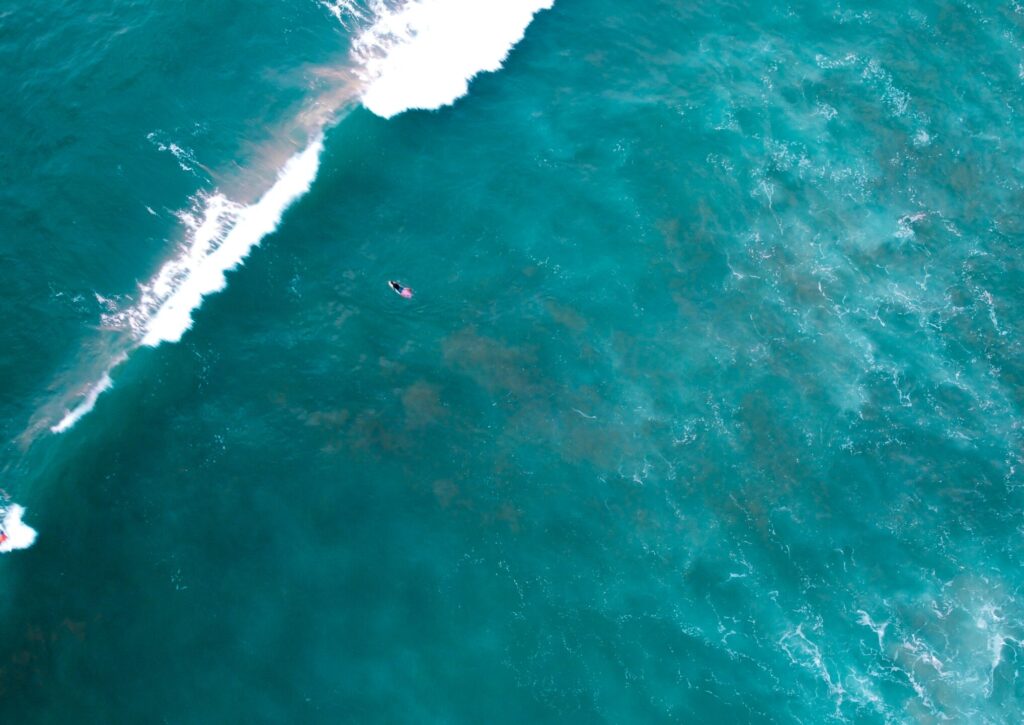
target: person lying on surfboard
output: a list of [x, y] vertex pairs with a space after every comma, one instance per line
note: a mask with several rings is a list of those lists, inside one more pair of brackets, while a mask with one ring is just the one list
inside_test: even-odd
[[396, 281], [389, 281], [388, 284], [393, 290], [403, 298], [410, 299], [413, 297], [413, 292], [411, 288], [402, 285]]

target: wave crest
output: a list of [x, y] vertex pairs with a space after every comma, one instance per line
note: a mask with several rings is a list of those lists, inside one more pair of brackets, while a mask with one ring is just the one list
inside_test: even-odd
[[[356, 73], [363, 83], [362, 102], [366, 109], [387, 119], [409, 109], [436, 109], [450, 104], [468, 93], [468, 83], [479, 73], [498, 70], [511, 50], [523, 37], [535, 14], [553, 6], [554, 0], [412, 0], [396, 8], [382, 0], [375, 0], [370, 4], [373, 20], [353, 41], [352, 54], [358, 66]], [[352, 2], [325, 3], [344, 24], [345, 12], [357, 22], [365, 16]]]
[[107, 326], [127, 326], [144, 346], [155, 346], [163, 342], [177, 342], [192, 325], [192, 314], [201, 304], [204, 297], [226, 286], [226, 272], [238, 266], [261, 240], [276, 229], [286, 209], [309, 190], [317, 174], [323, 138], [318, 136], [305, 150], [289, 159], [272, 187], [254, 204], [241, 206], [219, 193], [200, 199], [201, 209], [195, 213], [182, 213], [181, 218], [187, 229], [187, 237], [177, 256], [165, 263], [151, 281], [140, 286], [140, 300], [132, 309], [103, 318]]
[[[553, 6], [555, 0], [367, 0], [320, 0], [322, 4], [355, 36], [351, 52], [358, 89], [345, 85], [329, 99], [346, 103], [357, 93], [366, 109], [387, 119], [408, 109], [434, 109], [450, 104], [468, 92], [468, 84], [478, 73], [498, 70], [514, 45], [520, 41], [536, 13]], [[314, 140], [285, 164], [271, 188], [254, 204], [240, 204], [215, 191], [198, 197], [192, 210], [178, 214], [186, 233], [177, 253], [147, 282], [140, 285], [138, 301], [128, 309], [113, 310], [101, 317], [104, 328], [127, 330], [132, 338], [103, 374], [49, 430], [54, 433], [66, 432], [92, 409], [100, 395], [114, 385], [110, 373], [135, 348], [179, 341], [192, 324], [192, 315], [206, 296], [225, 288], [227, 272], [241, 264], [255, 245], [276, 229], [286, 209], [309, 190], [317, 174], [323, 143], [323, 130], [331, 121], [335, 107], [311, 113]], [[158, 143], [182, 161], [183, 149]]]

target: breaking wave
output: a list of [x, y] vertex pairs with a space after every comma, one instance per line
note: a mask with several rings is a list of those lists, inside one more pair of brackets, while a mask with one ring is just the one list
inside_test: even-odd
[[[468, 93], [468, 83], [480, 72], [498, 70], [537, 12], [552, 7], [554, 0], [509, 0], [495, 3], [476, 0], [409, 0], [403, 3], [374, 0], [359, 6], [354, 0], [321, 0], [354, 36], [351, 52], [352, 72], [359, 82], [353, 91], [367, 109], [385, 119], [409, 109], [437, 109]], [[308, 146], [287, 161], [273, 185], [253, 205], [234, 202], [216, 190], [196, 197], [192, 210], [178, 214], [184, 228], [184, 239], [177, 254], [165, 263], [149, 281], [140, 285], [135, 304], [102, 316], [103, 327], [129, 331], [131, 343], [106, 368], [104, 375], [49, 430], [55, 434], [69, 430], [94, 407], [99, 396], [114, 385], [110, 374], [135, 348], [179, 341], [192, 324], [192, 316], [205, 297], [226, 287], [226, 273], [240, 265], [261, 239], [275, 230], [287, 208], [310, 189], [318, 170], [324, 131], [333, 114], [319, 115]], [[182, 163], [178, 147], [167, 146]]]
[[[467, 94], [469, 82], [480, 72], [499, 70], [511, 49], [522, 39], [536, 12], [552, 7], [554, 0], [504, 0], [497, 2], [474, 0], [415, 0], [391, 9], [383, 0], [372, 2], [373, 22], [355, 37], [352, 50], [357, 75], [363, 83], [362, 105], [385, 119], [410, 109], [438, 109]], [[327, 5], [342, 19], [342, 8], [352, 8], [351, 2], [335, 2]]]
[[80, 403], [66, 412], [62, 419], [49, 429], [54, 433], [60, 433], [71, 428], [74, 424], [93, 409], [99, 396], [113, 385], [110, 372], [126, 358], [126, 354], [120, 354], [111, 364], [100, 380], [93, 384], [88, 390]]
[[[322, 137], [317, 137], [305, 150], [294, 156], [285, 164], [273, 186], [255, 203], [247, 206], [234, 203], [221, 194], [215, 194], [205, 199], [201, 216], [181, 215], [191, 235], [179, 255], [166, 263], [152, 280], [140, 287], [140, 302], [123, 316], [143, 345], [154, 347], [163, 342], [177, 342], [192, 325], [192, 314], [201, 304], [204, 297], [225, 287], [226, 272], [238, 266], [261, 240], [276, 229], [286, 209], [309, 190], [317, 174], [323, 143]], [[104, 321], [109, 324], [116, 320], [109, 318]]]
[[22, 519], [25, 510], [21, 505], [13, 504], [5, 509], [0, 509], [0, 531], [4, 536], [4, 540], [0, 544], [0, 554], [20, 549], [26, 549], [34, 543], [37, 533], [33, 528], [24, 523]]

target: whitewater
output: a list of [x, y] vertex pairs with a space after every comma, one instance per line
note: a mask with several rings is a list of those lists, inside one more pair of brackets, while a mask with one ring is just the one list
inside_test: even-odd
[[25, 510], [21, 505], [13, 504], [4, 509], [0, 507], [0, 533], [4, 533], [4, 539], [0, 543], [0, 553], [5, 553], [16, 550], [29, 548], [34, 542], [37, 535], [36, 531], [22, 520]]
[[[371, 22], [354, 39], [351, 54], [360, 83], [360, 103], [378, 116], [389, 118], [408, 110], [435, 110], [451, 104], [467, 93], [469, 84], [478, 73], [498, 70], [537, 12], [551, 8], [554, 0], [525, 0], [521, 2], [479, 3], [466, 0], [414, 0], [393, 9], [383, 2], [373, 2], [368, 13], [350, 2], [324, 2], [324, 6], [340, 21], [347, 24], [371, 17]], [[261, 240], [277, 228], [285, 211], [309, 190], [317, 175], [323, 144], [323, 128], [318, 128], [308, 146], [285, 163], [272, 187], [251, 206], [234, 202], [218, 191], [198, 196], [191, 211], [179, 214], [187, 236], [177, 255], [165, 263], [151, 279], [140, 286], [138, 302], [131, 308], [103, 315], [104, 327], [130, 329], [135, 346], [155, 347], [164, 342], [178, 342], [192, 324], [192, 316], [206, 296], [222, 290], [226, 284], [226, 273], [238, 267]], [[124, 354], [116, 356], [99, 381], [90, 387], [84, 399], [49, 428], [54, 434], [68, 430], [93, 408], [99, 395], [114, 386], [110, 373], [128, 357]], [[474, 28], [468, 37], [465, 28]]]
[[[470, 81], [480, 73], [498, 71], [537, 13], [553, 6], [553, 0], [522, 0], [510, 2], [474, 2], [470, 0], [413, 0], [397, 5], [375, 0], [365, 9], [347, 0], [322, 1], [321, 5], [347, 28], [357, 28], [350, 52], [357, 99], [366, 109], [385, 119], [410, 110], [435, 110], [452, 104], [468, 93]], [[178, 342], [187, 331], [204, 298], [226, 288], [228, 272], [240, 266], [262, 239], [276, 230], [288, 208], [309, 191], [317, 175], [327, 127], [336, 121], [334, 108], [331, 113], [318, 115], [318, 126], [309, 129], [309, 144], [286, 161], [272, 186], [252, 204], [237, 203], [217, 190], [196, 195], [189, 211], [178, 213], [185, 234], [179, 249], [147, 282], [140, 284], [136, 303], [128, 307], [101, 315], [102, 327], [129, 332], [128, 345], [113, 355], [99, 376], [48, 428], [53, 435], [67, 432], [92, 411], [101, 395], [114, 387], [113, 371], [127, 360], [134, 349]], [[31, 546], [33, 536], [20, 536], [17, 541]], [[11, 519], [10, 525], [20, 524], [20, 519]]]

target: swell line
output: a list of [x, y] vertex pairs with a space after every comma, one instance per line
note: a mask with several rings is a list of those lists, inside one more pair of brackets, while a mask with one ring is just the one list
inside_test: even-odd
[[[510, 0], [494, 3], [477, 0], [410, 0], [400, 3], [372, 0], [362, 6], [351, 0], [320, 0], [353, 36], [348, 75], [357, 82], [313, 101], [295, 125], [309, 127], [310, 143], [283, 165], [271, 187], [253, 204], [238, 204], [216, 190], [196, 196], [192, 210], [178, 214], [185, 233], [178, 254], [166, 261], [148, 281], [140, 285], [136, 304], [101, 316], [103, 328], [128, 331], [128, 342], [112, 353], [99, 378], [65, 403], [63, 412], [53, 416], [53, 406], [40, 411], [20, 439], [27, 446], [41, 428], [58, 435], [69, 431], [92, 411], [101, 395], [116, 385], [111, 373], [138, 348], [178, 342], [193, 323], [193, 316], [206, 297], [226, 288], [226, 273], [238, 267], [263, 238], [277, 229], [287, 208], [308, 192], [316, 178], [324, 145], [324, 131], [333, 122], [337, 111], [356, 98], [372, 113], [387, 119], [410, 109], [435, 110], [467, 95], [470, 81], [479, 73], [498, 70], [539, 11], [552, 7], [554, 0]], [[31, 546], [36, 532], [20, 521], [24, 508], [14, 504], [4, 509], [0, 532], [7, 530], [0, 552]]]
[[[475, 0], [411, 0], [397, 6], [377, 0], [362, 8], [351, 0], [325, 0], [321, 3], [348, 29], [357, 28], [350, 54], [357, 83], [355, 88], [331, 99], [336, 106], [355, 93], [364, 107], [385, 119], [411, 109], [436, 109], [450, 104], [468, 93], [469, 82], [479, 73], [499, 70], [513, 47], [522, 39], [536, 12], [552, 7], [554, 0], [510, 0], [492, 3]], [[69, 430], [94, 408], [98, 397], [115, 385], [110, 373], [137, 347], [178, 342], [192, 324], [192, 317], [206, 296], [225, 289], [227, 272], [238, 267], [261, 240], [277, 228], [286, 209], [309, 190], [316, 178], [325, 130], [334, 111], [317, 115], [310, 145], [287, 161], [269, 190], [254, 204], [242, 206], [216, 191], [197, 197], [194, 210], [178, 214], [187, 232], [180, 253], [166, 262], [148, 282], [141, 284], [136, 305], [101, 316], [104, 328], [129, 330], [133, 344], [110, 362], [100, 379], [88, 387], [85, 396], [48, 429], [58, 434]]]

